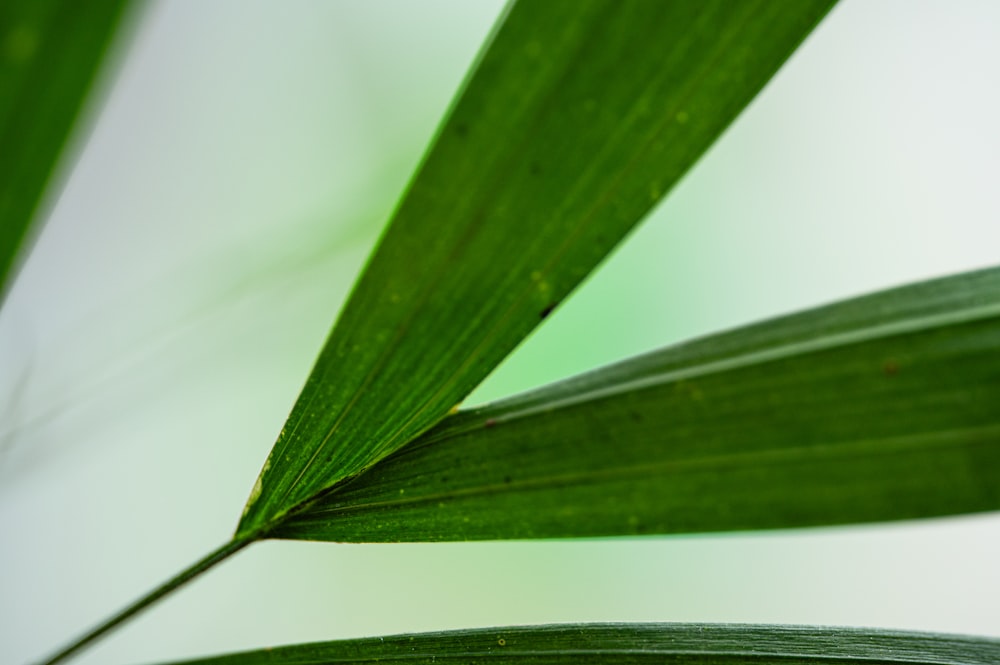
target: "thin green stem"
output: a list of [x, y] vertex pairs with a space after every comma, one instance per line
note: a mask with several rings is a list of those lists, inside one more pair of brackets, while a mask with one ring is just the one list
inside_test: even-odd
[[232, 540], [195, 563], [174, 577], [131, 604], [38, 665], [53, 665], [62, 662], [157, 601], [236, 553], [256, 540], [255, 536]]

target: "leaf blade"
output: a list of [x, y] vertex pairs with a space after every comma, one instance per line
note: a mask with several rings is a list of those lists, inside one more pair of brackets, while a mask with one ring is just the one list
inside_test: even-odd
[[358, 478], [332, 491], [288, 518], [269, 535], [280, 538], [365, 542], [603, 536], [799, 527], [915, 518], [1000, 509], [1000, 291], [1000, 269], [990, 269], [904, 287], [766, 322], [649, 354], [486, 407], [456, 414]]
[[29, 234], [29, 228], [39, 213], [39, 206], [46, 187], [50, 187], [55, 167], [123, 15], [127, 3], [123, 0], [100, 0], [82, 3], [71, 0], [34, 0], [26, 2], [5, 2], [0, 8], [0, 89], [4, 94], [0, 96], [0, 175], [0, 303], [6, 295]]
[[286, 512], [338, 482], [357, 475], [437, 422], [462, 399], [579, 283], [715, 139], [833, 4], [823, 0], [806, 3], [629, 3], [520, 2], [511, 10], [457, 103], [344, 310], [259, 477], [237, 529], [238, 537], [261, 531]]
[[1000, 660], [1000, 641], [983, 638], [885, 630], [727, 624], [581, 624], [477, 629], [297, 645], [189, 661], [178, 665], [284, 665], [314, 663], [404, 662], [408, 663], [479, 662], [537, 664], [574, 662], [620, 664], [664, 662], [715, 665], [780, 662], [789, 664], [846, 663], [933, 665], [983, 665]]

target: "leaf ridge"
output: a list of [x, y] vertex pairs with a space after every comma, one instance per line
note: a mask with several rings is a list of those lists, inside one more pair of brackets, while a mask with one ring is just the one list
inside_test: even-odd
[[[446, 500], [503, 493], [521, 489], [547, 489], [561, 486], [580, 485], [607, 480], [627, 480], [650, 476], [660, 476], [668, 472], [710, 468], [737, 467], [749, 461], [758, 466], [769, 463], [776, 465], [808, 457], [851, 458], [890, 456], [911, 450], [947, 449], [955, 438], [969, 439], [969, 446], [994, 445], [1000, 434], [1000, 425], [988, 425], [895, 437], [814, 444], [798, 448], [769, 448], [707, 455], [579, 472], [537, 477], [526, 480], [516, 480], [453, 490], [446, 492], [367, 503], [313, 508], [310, 512], [314, 515], [331, 516], [342, 513], [435, 502]], [[323, 500], [335, 500], [335, 493], [325, 494]], [[872, 445], [877, 442], [880, 448], [873, 450]]]

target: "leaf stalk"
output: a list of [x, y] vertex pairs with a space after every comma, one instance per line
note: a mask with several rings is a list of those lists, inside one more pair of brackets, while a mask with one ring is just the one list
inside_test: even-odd
[[37, 665], [54, 665], [61, 663], [159, 600], [230, 557], [258, 539], [255, 534], [244, 538], [233, 539], [190, 566], [166, 582], [157, 587], [103, 622], [39, 664]]

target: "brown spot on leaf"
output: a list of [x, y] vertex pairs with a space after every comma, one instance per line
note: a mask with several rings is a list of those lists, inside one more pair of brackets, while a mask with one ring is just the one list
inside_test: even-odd
[[490, 428], [495, 427], [497, 423], [495, 419], [491, 418], [488, 418], [484, 423], [484, 427], [486, 428]]
[[899, 367], [897, 363], [893, 360], [887, 360], [883, 365], [883, 373], [887, 376], [894, 376], [899, 372]]

